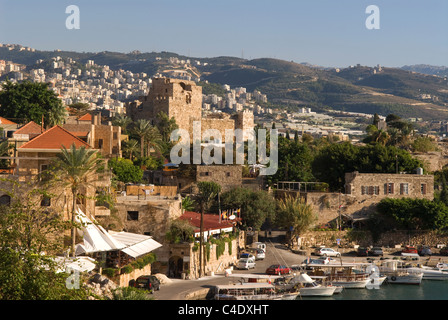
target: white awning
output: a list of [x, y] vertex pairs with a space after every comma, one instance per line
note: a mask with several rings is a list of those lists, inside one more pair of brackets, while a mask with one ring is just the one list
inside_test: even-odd
[[161, 244], [154, 240], [149, 236], [125, 232], [106, 231], [103, 227], [94, 223], [88, 219], [82, 211], [78, 207], [77, 212], [77, 221], [83, 224], [82, 230], [78, 231], [84, 240], [83, 244], [77, 245], [76, 254], [111, 251], [116, 250], [120, 250], [135, 258], [148, 253], [162, 246]]
[[110, 235], [115, 239], [120, 242], [126, 244], [127, 248], [120, 250], [135, 258], [142, 255], [146, 254], [162, 246], [161, 244], [154, 240], [149, 236], [138, 234], [123, 232], [109, 231]]
[[83, 212], [78, 208], [77, 211], [77, 222], [84, 224], [81, 230], [78, 229], [78, 233], [83, 237], [84, 241], [82, 248], [86, 253], [116, 250], [122, 249], [127, 246], [111, 237], [105, 229], [99, 225], [95, 224], [87, 218]]

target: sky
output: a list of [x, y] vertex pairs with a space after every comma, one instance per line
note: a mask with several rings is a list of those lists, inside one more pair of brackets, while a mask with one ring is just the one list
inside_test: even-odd
[[[0, 43], [10, 43], [19, 44], [41, 50], [63, 50], [83, 52], [117, 51], [126, 53], [131, 51], [152, 52], [168, 51], [195, 58], [226, 56], [242, 57], [246, 59], [265, 58], [276, 58], [300, 63], [304, 62], [329, 67], [344, 67], [357, 64], [372, 66], [379, 64], [388, 67], [398, 67], [415, 64], [427, 64], [448, 67], [448, 0], [259, 0], [228, 0], [224, 1], [210, 0], [129, 0], [125, 1], [109, 0], [0, 0]], [[79, 7], [79, 29], [68, 29], [65, 22], [71, 15], [65, 10], [70, 4]], [[366, 8], [374, 4], [379, 10], [379, 29], [368, 29], [365, 24], [373, 12], [366, 13]]]

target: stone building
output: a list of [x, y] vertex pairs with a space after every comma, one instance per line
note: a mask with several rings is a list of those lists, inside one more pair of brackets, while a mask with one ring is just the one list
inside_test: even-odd
[[68, 120], [62, 127], [90, 145], [93, 148], [98, 150], [105, 158], [121, 157], [121, 126], [113, 126], [110, 122], [103, 124], [101, 120], [101, 116], [99, 113], [91, 114], [89, 113], [74, 120]]
[[434, 175], [412, 174], [387, 174], [365, 173], [353, 172], [345, 174], [345, 186], [346, 194], [354, 196], [358, 199], [362, 200], [371, 198], [373, 197], [380, 200], [383, 198], [390, 197], [397, 198], [401, 197], [424, 198], [432, 200], [434, 196]]
[[432, 200], [434, 197], [434, 175], [410, 174], [388, 174], [352, 172], [345, 175], [345, 193], [341, 193], [299, 190], [293, 190], [287, 187], [280, 187], [274, 191], [275, 198], [281, 198], [287, 195], [302, 197], [306, 202], [312, 206], [314, 212], [317, 216], [317, 225], [323, 226], [331, 224], [337, 225], [340, 218], [347, 224], [350, 225], [362, 224], [368, 218], [370, 214], [375, 212], [378, 204], [383, 198], [400, 198], [404, 197], [415, 198], [422, 198]]
[[244, 110], [232, 115], [225, 113], [210, 114], [204, 117], [202, 115], [202, 87], [191, 81], [167, 78], [154, 78], [152, 81], [152, 86], [147, 96], [141, 98], [137, 101], [127, 104], [126, 112], [134, 121], [140, 119], [147, 119], [153, 124], [157, 124], [157, 115], [161, 112], [167, 114], [170, 119], [174, 118], [179, 128], [187, 130], [190, 134], [191, 142], [193, 138], [193, 129], [194, 121], [201, 125], [201, 136], [207, 129], [217, 129], [221, 134], [221, 141], [225, 142], [225, 129], [229, 130], [242, 129], [244, 134], [244, 140], [247, 140], [248, 135], [244, 130], [251, 130], [255, 127], [253, 111]]
[[[204, 181], [214, 182], [218, 183], [221, 187], [222, 192], [228, 191], [234, 188], [241, 187], [243, 183], [242, 174], [242, 165], [201, 165], [196, 167], [196, 183]], [[194, 194], [197, 188], [193, 187], [193, 192]]]
[[153, 78], [151, 87], [148, 95], [143, 97], [138, 101], [128, 104], [126, 112], [134, 121], [140, 119], [148, 119], [153, 125], [157, 123], [157, 115], [161, 112], [167, 114], [170, 119], [174, 118], [180, 129], [184, 129], [191, 133], [193, 130], [193, 121], [200, 121], [202, 116], [202, 87], [197, 85], [192, 81], [167, 78]]

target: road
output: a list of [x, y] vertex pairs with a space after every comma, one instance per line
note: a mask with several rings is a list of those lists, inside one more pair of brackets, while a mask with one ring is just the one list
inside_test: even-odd
[[[184, 300], [186, 293], [210, 288], [216, 285], [236, 282], [239, 279], [232, 277], [225, 277], [224, 274], [220, 274], [213, 276], [207, 276], [199, 279], [193, 280], [170, 279], [173, 283], [161, 285], [161, 289], [153, 294], [156, 300]], [[233, 273], [244, 274], [250, 273], [261, 274], [265, 274], [265, 270], [272, 264], [281, 264], [289, 266], [296, 264], [300, 264], [307, 257], [292, 252], [283, 245], [278, 243], [272, 243], [268, 242], [267, 247], [266, 258], [262, 260], [257, 260], [255, 269], [245, 270], [234, 270]]]

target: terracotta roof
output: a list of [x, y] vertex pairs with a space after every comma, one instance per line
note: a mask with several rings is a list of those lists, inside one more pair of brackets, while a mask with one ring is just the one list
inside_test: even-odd
[[[229, 220], [223, 220], [219, 223], [219, 215], [215, 214], [204, 214], [204, 222], [203, 220], [204, 231], [221, 229], [228, 228], [234, 226], [236, 222], [241, 219]], [[200, 232], [200, 226], [201, 214], [199, 213], [189, 211], [185, 211], [183, 215], [178, 218], [180, 219], [189, 221], [191, 225], [195, 227], [195, 232]]]
[[19, 147], [19, 149], [60, 149], [64, 146], [68, 149], [74, 143], [77, 148], [83, 146], [87, 148], [91, 148], [88, 144], [60, 126], [57, 125], [47, 130], [32, 140]]
[[16, 123], [9, 120], [5, 118], [1, 117], [0, 118], [0, 124], [16, 124]]
[[79, 117], [77, 120], [82, 121], [92, 121], [92, 115], [89, 113], [88, 113], [84, 114], [85, 115]]
[[40, 134], [42, 133], [42, 129], [40, 125], [39, 125], [33, 121], [31, 121], [29, 122], [14, 132], [14, 134]]

